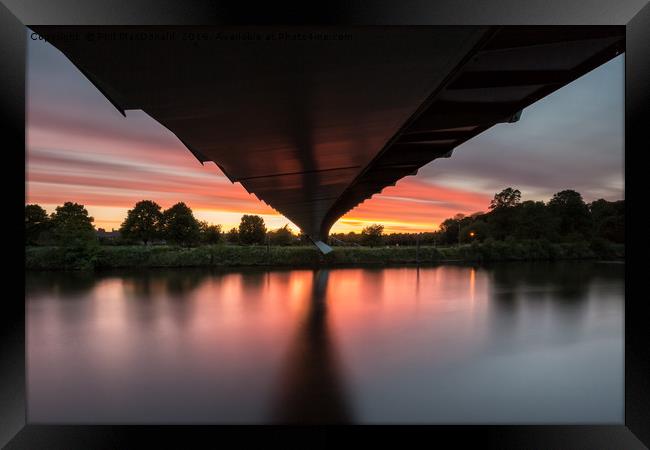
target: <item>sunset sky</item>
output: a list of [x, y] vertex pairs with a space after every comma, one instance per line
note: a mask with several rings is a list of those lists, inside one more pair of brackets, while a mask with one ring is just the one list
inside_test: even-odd
[[[135, 202], [144, 199], [154, 200], [164, 208], [182, 200], [193, 209], [197, 218], [223, 226], [225, 230], [237, 225], [242, 214], [260, 214], [270, 230], [290, 222], [250, 194], [239, 184], [232, 184], [212, 162], [202, 166], [173, 134], [141, 111], [127, 111], [125, 119], [82, 74], [57, 50], [45, 42], [31, 40], [28, 33], [26, 203], [38, 203], [49, 212], [67, 200], [84, 204], [95, 219], [95, 226], [108, 229], [117, 228]], [[588, 202], [597, 199], [618, 200], [624, 198], [623, 157], [624, 131], [624, 54], [524, 110], [519, 123], [498, 125], [458, 147], [451, 158], [437, 160], [420, 169], [417, 176], [403, 179], [349, 212], [334, 225], [332, 232], [358, 231], [370, 223], [383, 223], [386, 232], [435, 230], [441, 221], [458, 213], [486, 211], [493, 194], [508, 186], [520, 189], [524, 200], [547, 200], [556, 192], [568, 188], [578, 190]]]

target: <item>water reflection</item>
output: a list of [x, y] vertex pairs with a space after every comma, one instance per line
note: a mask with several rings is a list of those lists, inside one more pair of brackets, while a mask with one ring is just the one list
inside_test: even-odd
[[113, 280], [120, 281], [123, 287], [125, 295], [134, 298], [146, 299], [151, 298], [155, 298], [161, 295], [176, 296], [186, 296], [199, 286], [210, 274], [206, 271], [186, 271], [170, 269], [162, 269], [154, 271], [139, 271], [131, 274], [123, 275], [118, 272], [114, 275], [107, 273], [97, 279], [108, 281]]
[[[489, 266], [491, 309], [490, 316], [495, 323], [489, 329], [508, 340], [513, 336], [508, 332], [515, 330], [519, 326], [531, 326], [531, 320], [537, 324], [547, 316], [553, 316], [553, 323], [548, 323], [565, 337], [579, 333], [581, 329], [581, 322], [585, 320], [592, 297], [590, 290], [597, 289], [604, 291], [614, 288], [617, 297], [622, 294], [621, 282], [624, 277], [624, 266], [620, 264], [610, 264], [586, 262], [570, 262], [563, 261], [552, 263], [548, 262]], [[549, 338], [561, 337], [556, 334], [548, 333]]]
[[312, 291], [306, 315], [291, 345], [288, 358], [281, 379], [280, 393], [275, 420], [281, 423], [340, 423], [351, 422], [352, 418], [342, 382], [337, 353], [328, 327], [326, 293], [329, 276], [329, 270], [315, 270]]
[[96, 276], [92, 272], [78, 271], [68, 272], [64, 275], [58, 272], [52, 272], [44, 271], [42, 272], [29, 272], [26, 276], [26, 287], [32, 299], [37, 300], [54, 293], [62, 299], [66, 299], [83, 298], [96, 284], [97, 280]]
[[29, 420], [36, 422], [81, 423], [497, 423], [619, 423], [623, 416], [623, 317], [624, 265], [566, 262], [496, 264], [488, 266], [451, 266], [268, 271], [260, 270], [219, 271], [186, 269], [98, 273], [27, 273], [27, 369]]

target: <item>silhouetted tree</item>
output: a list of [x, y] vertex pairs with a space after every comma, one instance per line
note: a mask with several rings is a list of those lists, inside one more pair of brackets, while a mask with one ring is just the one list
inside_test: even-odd
[[269, 232], [269, 239], [271, 245], [275, 245], [284, 246], [291, 245], [296, 239], [287, 223], [286, 225], [273, 231]]
[[191, 245], [198, 242], [200, 235], [199, 224], [193, 215], [192, 211], [184, 202], [179, 202], [163, 212], [163, 235], [166, 240], [171, 243], [183, 245]]
[[591, 214], [593, 231], [594, 236], [603, 239], [613, 242], [624, 243], [625, 229], [624, 218], [625, 220], [625, 205], [624, 200], [613, 202], [609, 202], [603, 199], [599, 199], [588, 205]]
[[523, 201], [517, 208], [517, 212], [515, 220], [514, 236], [518, 239], [546, 239], [550, 241], [557, 239], [557, 230], [558, 222], [551, 214], [547, 206], [541, 201]]
[[239, 241], [243, 244], [262, 244], [265, 242], [266, 234], [266, 228], [262, 217], [255, 215], [243, 215], [239, 227]]
[[513, 207], [520, 203], [521, 193], [518, 189], [515, 189], [508, 187], [495, 195], [489, 207], [491, 211], [492, 210], [509, 207]]
[[237, 228], [233, 227], [226, 234], [226, 241], [232, 244], [238, 244], [239, 242], [239, 233]]
[[[351, 232], [346, 233], [331, 233], [329, 237], [330, 237], [330, 245], [360, 245], [361, 239], [361, 235], [357, 233]], [[309, 243], [312, 241], [308, 240], [307, 242]]]
[[458, 221], [452, 218], [448, 218], [443, 221], [439, 226], [440, 239], [440, 243], [445, 244], [450, 244], [458, 242], [458, 236], [459, 230]]
[[50, 224], [49, 218], [46, 211], [40, 206], [36, 204], [25, 205], [25, 243], [28, 245], [36, 245], [43, 232], [47, 230]]
[[[392, 233], [384, 235], [384, 244], [391, 246], [404, 246], [415, 245], [417, 241], [417, 234], [413, 233]], [[421, 239], [420, 243], [424, 245], [424, 239]], [[422, 233], [423, 236], [426, 233]]]
[[566, 237], [573, 240], [590, 236], [591, 226], [589, 209], [579, 193], [573, 190], [564, 190], [554, 194], [548, 204], [549, 211], [559, 220], [559, 232], [562, 237]]
[[83, 205], [71, 202], [66, 202], [63, 206], [58, 206], [50, 218], [52, 229], [52, 235], [56, 243], [65, 246], [82, 246], [88, 243], [97, 241], [96, 234], [92, 222], [95, 220], [87, 214], [89, 213]]
[[200, 238], [201, 242], [205, 243], [210, 245], [217, 244], [222, 241], [222, 229], [221, 225], [211, 225], [204, 221], [199, 222], [200, 234]]
[[486, 217], [490, 228], [489, 235], [495, 239], [499, 240], [503, 240], [507, 238], [513, 238], [516, 226], [515, 221], [516, 213], [516, 209], [520, 202], [521, 194], [519, 190], [509, 187], [494, 195], [489, 208], [491, 211]]
[[594, 201], [587, 205], [592, 217], [594, 224], [596, 224], [609, 217], [617, 214], [618, 213], [616, 205], [620, 202], [610, 202], [603, 199], [599, 199]]
[[150, 200], [143, 200], [136, 203], [133, 209], [129, 210], [125, 219], [120, 228], [120, 235], [126, 240], [142, 241], [146, 245], [150, 242], [160, 237], [163, 229], [163, 215], [161, 211], [161, 206]]
[[363, 228], [361, 235], [361, 241], [362, 245], [371, 246], [380, 246], [383, 242], [382, 236], [384, 227], [378, 224], [374, 224]]

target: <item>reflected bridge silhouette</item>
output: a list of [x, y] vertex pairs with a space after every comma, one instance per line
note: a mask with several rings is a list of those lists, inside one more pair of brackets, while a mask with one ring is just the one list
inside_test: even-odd
[[294, 337], [281, 378], [278, 397], [274, 406], [272, 421], [276, 423], [296, 424], [335, 423], [352, 423], [353, 415], [346, 394], [337, 353], [332, 337], [327, 314], [327, 288], [329, 277], [329, 270], [322, 269], [313, 271], [313, 282], [311, 295], [304, 320], [300, 325]]

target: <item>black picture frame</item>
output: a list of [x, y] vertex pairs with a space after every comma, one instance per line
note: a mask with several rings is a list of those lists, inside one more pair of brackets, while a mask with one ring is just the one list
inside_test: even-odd
[[[650, 361], [646, 325], [649, 317], [647, 301], [641, 293], [643, 242], [641, 199], [643, 186], [634, 187], [633, 183], [643, 177], [643, 158], [650, 148], [647, 138], [650, 96], [650, 6], [646, 0], [536, 0], [524, 2], [513, 0], [474, 1], [467, 0], [380, 2], [369, 3], [358, 0], [328, 2], [322, 5], [303, 4], [299, 7], [268, 2], [263, 6], [231, 2], [211, 1], [182, 2], [143, 0], [94, 2], [29, 0], [4, 0], [0, 7], [0, 120], [3, 131], [3, 161], [8, 209], [2, 224], [5, 237], [18, 235], [23, 228], [19, 222], [24, 201], [17, 186], [26, 186], [22, 168], [25, 155], [25, 75], [26, 25], [218, 25], [222, 24], [395, 25], [621, 25], [626, 31], [625, 82], [626, 283], [625, 320], [625, 419], [622, 425], [483, 426], [334, 427], [130, 426], [56, 426], [28, 424], [26, 420], [25, 345], [24, 297], [19, 289], [3, 296], [0, 316], [2, 320], [2, 365], [0, 395], [0, 445], [12, 448], [138, 448], [144, 442], [151, 447], [215, 447], [227, 438], [242, 443], [253, 441], [269, 445], [293, 441], [304, 446], [333, 445], [341, 438], [369, 445], [372, 440], [400, 446], [417, 437], [432, 446], [446, 441], [459, 449], [469, 444], [478, 448], [544, 448], [634, 449], [650, 447]], [[15, 286], [24, 270], [17, 262], [25, 259], [22, 239], [5, 238], [13, 244], [10, 252], [5, 252], [5, 275], [15, 270], [17, 276], [7, 275], [5, 286]], [[316, 432], [316, 438], [304, 434]]]

